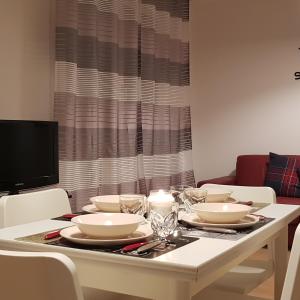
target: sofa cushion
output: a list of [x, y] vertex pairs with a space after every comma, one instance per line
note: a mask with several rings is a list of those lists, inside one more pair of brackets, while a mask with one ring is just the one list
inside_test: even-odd
[[269, 162], [266, 175], [265, 181], [265, 185], [272, 187], [275, 191], [277, 196], [290, 197], [300, 197], [300, 193], [299, 180], [297, 172], [300, 167], [300, 159], [295, 158], [282, 155], [280, 155], [273, 153], [269, 153]]
[[[284, 197], [277, 197], [276, 202], [279, 204], [283, 204], [296, 205], [300, 205], [300, 198]], [[298, 224], [300, 220], [300, 217], [297, 217], [297, 218], [293, 220], [290, 224]]]
[[300, 198], [292, 197], [280, 197], [280, 196], [276, 198], [276, 202], [279, 204], [298, 205], [300, 205]]
[[249, 186], [263, 186], [264, 184], [266, 171], [267, 169], [267, 164], [269, 157], [268, 155], [241, 155], [237, 157], [236, 168], [236, 185]]

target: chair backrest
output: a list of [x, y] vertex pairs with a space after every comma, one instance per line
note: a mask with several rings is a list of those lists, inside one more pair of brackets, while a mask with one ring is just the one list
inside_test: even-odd
[[74, 263], [65, 255], [58, 253], [4, 251], [0, 250], [0, 264], [1, 268], [0, 277], [0, 287], [1, 299], [28, 300], [79, 300], [83, 300], [82, 291], [78, 279]]
[[295, 234], [293, 243], [289, 260], [288, 267], [286, 275], [282, 293], [281, 298], [281, 300], [299, 300], [300, 298], [300, 284], [299, 286], [300, 280], [300, 225], [298, 225]]
[[253, 201], [253, 203], [262, 203], [260, 204], [267, 203], [276, 203], [276, 196], [275, 192], [272, 188], [263, 186], [259, 186], [255, 187], [251, 186], [243, 186], [227, 185], [209, 184], [205, 184], [201, 186], [202, 189], [209, 188], [209, 187], [214, 188], [221, 187], [228, 190], [231, 190], [232, 192], [231, 196], [235, 199], [239, 201]]
[[[252, 201], [254, 207], [260, 208], [265, 206], [268, 204], [276, 203], [276, 193], [272, 188], [264, 186], [243, 186], [227, 185], [209, 184], [205, 184], [200, 187], [203, 189], [211, 187], [211, 188], [215, 188], [220, 187], [232, 191], [231, 197], [239, 201]], [[268, 243], [269, 261], [270, 263], [274, 264], [274, 242]]]
[[55, 217], [71, 212], [71, 209], [68, 197], [66, 191], [60, 188], [46, 190], [33, 192], [15, 195], [3, 196], [0, 199], [0, 228], [22, 224]]

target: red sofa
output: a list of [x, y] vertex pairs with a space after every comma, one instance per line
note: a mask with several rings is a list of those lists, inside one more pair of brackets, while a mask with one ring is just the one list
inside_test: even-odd
[[[201, 187], [204, 183], [210, 183], [230, 185], [253, 186], [263, 186], [265, 179], [269, 157], [269, 155], [241, 155], [237, 157], [236, 168], [236, 176], [227, 176], [205, 180], [200, 181], [197, 183], [197, 187]], [[289, 234], [288, 241], [289, 247], [290, 249], [293, 241], [295, 231], [297, 226], [300, 221], [300, 217], [299, 216], [289, 224]], [[300, 205], [300, 198], [282, 197], [277, 197], [277, 203], [283, 204], [287, 204]], [[287, 156], [300, 159], [300, 155], [287, 155]]]

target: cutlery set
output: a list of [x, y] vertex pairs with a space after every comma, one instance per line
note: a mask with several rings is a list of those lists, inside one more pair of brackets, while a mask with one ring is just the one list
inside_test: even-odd
[[224, 228], [220, 227], [216, 228], [217, 227], [203, 227], [199, 226], [201, 227], [194, 227], [194, 228], [208, 232], [222, 233], [229, 234], [237, 234], [237, 230]]
[[[113, 251], [114, 252], [128, 253], [129, 252], [136, 251], [137, 254], [142, 254], [162, 244], [162, 241], [160, 240], [153, 240], [149, 241], [139, 242], [127, 245], [117, 250]], [[49, 240], [60, 237], [60, 231], [62, 230], [57, 230], [55, 231], [49, 232], [47, 233], [43, 236], [44, 240]]]
[[153, 241], [142, 242], [129, 245], [123, 247], [117, 252], [126, 253], [135, 251], [138, 255], [145, 253], [154, 248], [162, 244], [162, 241], [160, 240], [151, 240]]
[[220, 233], [231, 234], [237, 234], [237, 230], [220, 227], [196, 226], [192, 225], [187, 222], [186, 222], [183, 220], [179, 220], [178, 222], [189, 230], [200, 230], [210, 232]]

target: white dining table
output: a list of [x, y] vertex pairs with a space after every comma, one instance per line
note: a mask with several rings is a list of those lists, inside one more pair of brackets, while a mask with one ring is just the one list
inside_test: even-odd
[[23, 251], [50, 251], [63, 253], [71, 258], [77, 267], [80, 283], [84, 286], [158, 300], [187, 300], [220, 277], [227, 271], [254, 253], [269, 242], [274, 240], [275, 258], [275, 300], [279, 300], [287, 266], [287, 253], [288, 223], [300, 215], [300, 207], [296, 205], [271, 204], [256, 213], [275, 219], [254, 231], [235, 241], [222, 239], [201, 237], [197, 240], [184, 246], [152, 259], [79, 249], [15, 240], [17, 238], [53, 230], [72, 225], [69, 221], [46, 220], [0, 229], [0, 249]]

